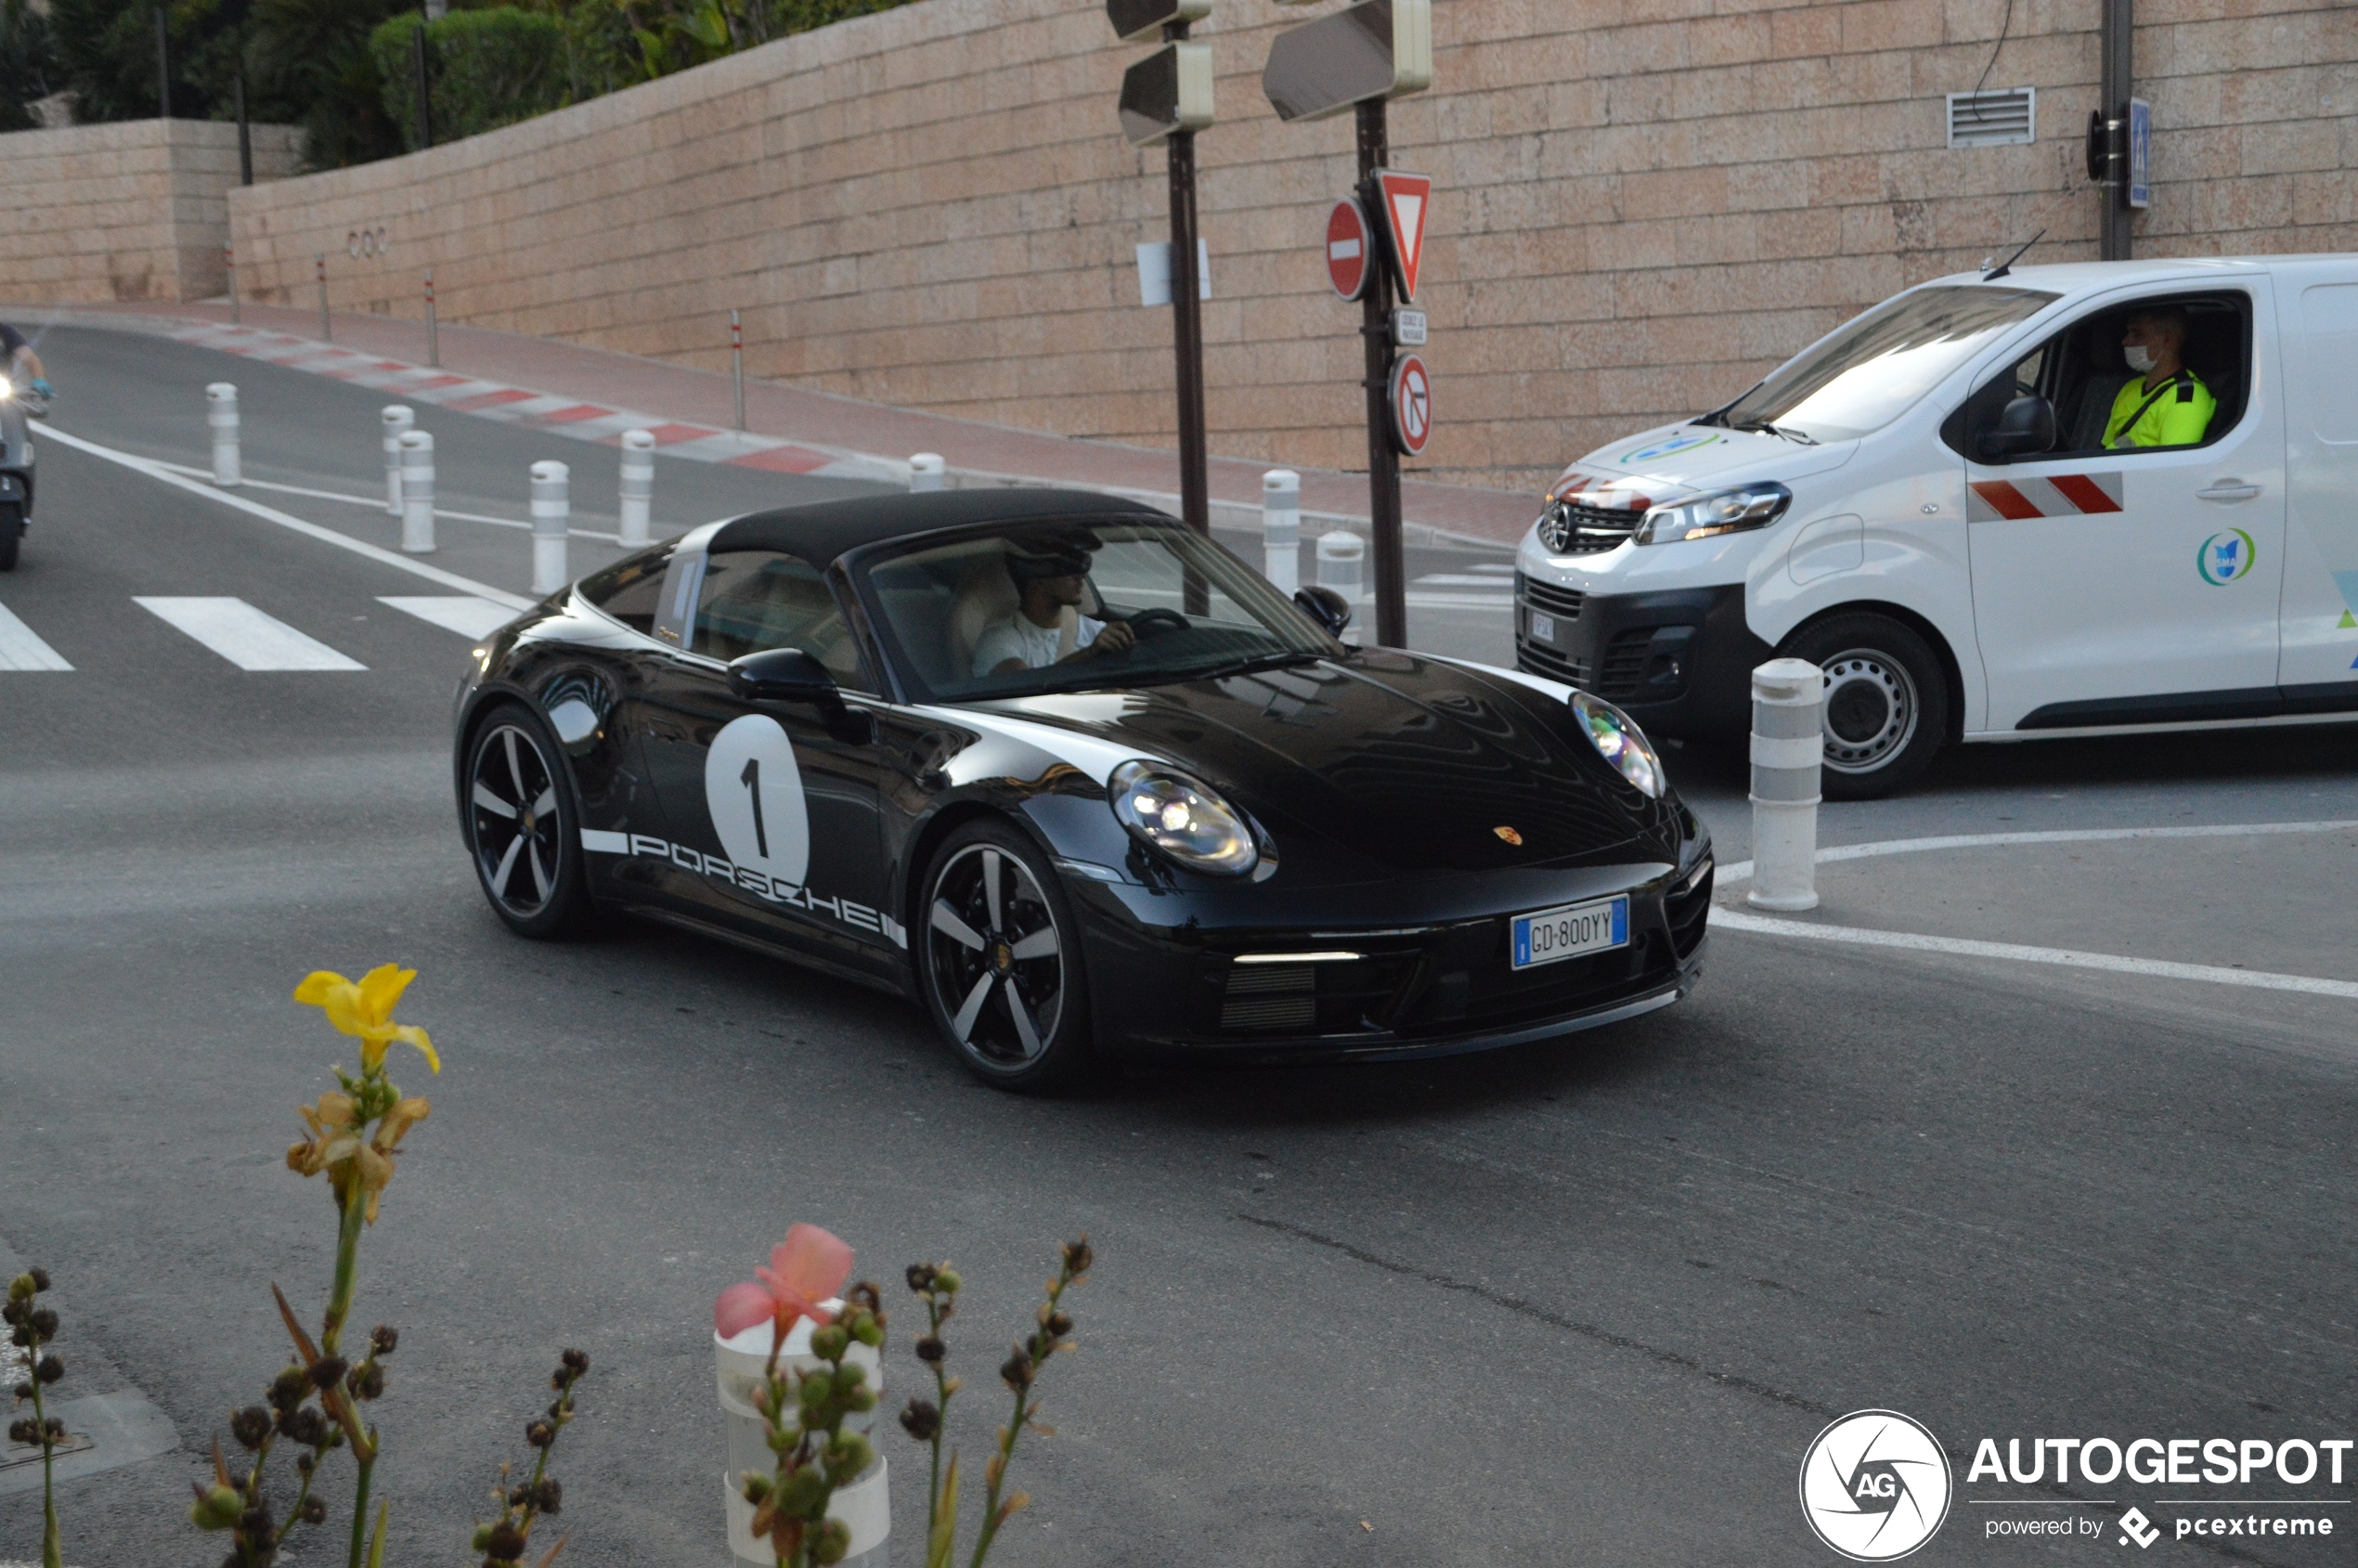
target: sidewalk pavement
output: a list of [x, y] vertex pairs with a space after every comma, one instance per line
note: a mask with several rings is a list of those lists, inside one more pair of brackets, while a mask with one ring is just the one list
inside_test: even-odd
[[[762, 467], [875, 477], [904, 473], [910, 454], [931, 451], [944, 457], [952, 486], [1042, 483], [1116, 491], [1177, 508], [1177, 459], [1172, 451], [1056, 436], [906, 409], [748, 379], [745, 389], [747, 439], [733, 433], [732, 393], [728, 375], [552, 341], [452, 324], [438, 329], [441, 377], [426, 371], [423, 324], [390, 316], [345, 315], [331, 317], [331, 343], [372, 362], [363, 375], [317, 350], [318, 312], [246, 304], [240, 316], [251, 335], [224, 332], [231, 313], [226, 301], [0, 307], [8, 319], [165, 330], [193, 341], [369, 384], [491, 417], [579, 429], [566, 433], [608, 442], [640, 416], [659, 421], [659, 447], [674, 455]], [[1496, 547], [1517, 544], [1538, 511], [1535, 496], [1410, 480], [1402, 486], [1409, 542], [1460, 540]], [[1368, 528], [1366, 475], [1302, 470], [1303, 522], [1313, 527]], [[1214, 457], [1209, 468], [1215, 523], [1257, 529], [1264, 463]]]

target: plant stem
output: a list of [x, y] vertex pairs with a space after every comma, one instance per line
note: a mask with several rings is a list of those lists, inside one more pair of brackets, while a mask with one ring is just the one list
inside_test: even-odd
[[44, 1509], [43, 1568], [62, 1568], [60, 1530], [54, 1505], [53, 1445], [44, 1410], [40, 1379], [32, 1369], [36, 1358], [31, 1350], [25, 1355], [29, 1380], [32, 1384], [34, 1419], [38, 1428], [43, 1458]]
[[337, 1354], [343, 1327], [350, 1310], [356, 1284], [357, 1250], [366, 1209], [366, 1195], [356, 1172], [341, 1208], [336, 1267], [330, 1301], [326, 1313], [321, 1339], [322, 1354], [329, 1356]]
[[[952, 1396], [946, 1374], [946, 1353], [942, 1360], [932, 1365], [937, 1385], [939, 1417], [931, 1443], [931, 1469], [928, 1496], [928, 1516], [926, 1539], [929, 1544], [937, 1528], [941, 1489], [942, 1450], [947, 1423], [948, 1406]], [[942, 1322], [939, 1302], [929, 1289], [926, 1295], [929, 1337], [939, 1340]]]
[[349, 1568], [363, 1568], [368, 1548], [367, 1513], [374, 1456], [356, 1464], [356, 1477], [350, 1550], [348, 1561]]

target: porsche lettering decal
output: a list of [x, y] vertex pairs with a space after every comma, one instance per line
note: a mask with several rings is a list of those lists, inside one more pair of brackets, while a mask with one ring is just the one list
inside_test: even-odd
[[585, 852], [646, 857], [667, 861], [679, 868], [733, 885], [770, 903], [824, 914], [845, 926], [887, 935], [897, 946], [907, 947], [907, 929], [891, 916], [846, 898], [832, 898], [720, 857], [650, 836], [584, 829], [580, 836]]

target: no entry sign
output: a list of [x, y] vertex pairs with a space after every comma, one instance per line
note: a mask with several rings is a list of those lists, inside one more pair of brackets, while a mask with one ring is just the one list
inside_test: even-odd
[[1356, 200], [1347, 197], [1338, 201], [1330, 212], [1326, 229], [1326, 259], [1331, 284], [1340, 297], [1347, 301], [1358, 300], [1366, 291], [1371, 268], [1372, 235], [1366, 214]]
[[1403, 456], [1419, 456], [1428, 445], [1432, 428], [1432, 391], [1429, 374], [1419, 356], [1404, 354], [1393, 366], [1390, 380], [1390, 399], [1394, 444]]

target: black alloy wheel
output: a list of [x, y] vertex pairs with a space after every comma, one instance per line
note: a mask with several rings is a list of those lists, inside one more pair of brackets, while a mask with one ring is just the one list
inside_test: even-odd
[[21, 502], [0, 502], [0, 572], [13, 572], [19, 564], [20, 542], [26, 528], [25, 512]]
[[955, 829], [932, 860], [917, 920], [923, 988], [936, 1023], [969, 1070], [993, 1086], [1036, 1093], [1066, 1082], [1084, 1067], [1088, 1054], [1087, 1006], [1075, 925], [1053, 869], [1018, 831], [1000, 822], [983, 820]]
[[557, 750], [543, 725], [520, 706], [502, 704], [477, 726], [467, 753], [465, 817], [468, 840], [478, 878], [496, 913], [512, 929], [529, 938], [550, 938], [577, 929], [587, 912], [586, 879], [568, 785]]
[[1839, 614], [1805, 628], [1779, 650], [1780, 655], [1806, 659], [1825, 671], [1823, 796], [1835, 801], [1877, 798], [1903, 786], [1922, 772], [1947, 741], [1950, 719], [1950, 692], [1941, 662], [1921, 634], [1893, 618], [1868, 613]]

